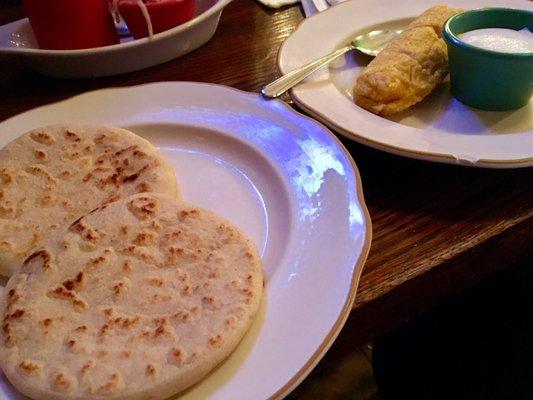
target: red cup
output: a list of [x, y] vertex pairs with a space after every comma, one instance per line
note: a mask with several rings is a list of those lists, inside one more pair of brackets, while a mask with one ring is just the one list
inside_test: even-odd
[[70, 49], [80, 49], [100, 47], [119, 43], [118, 37], [109, 8], [108, 0], [23, 0], [23, 5], [40, 48], [61, 50]]
[[[145, 5], [149, 13], [154, 34], [165, 31], [190, 20], [194, 14], [194, 0], [144, 0]], [[148, 36], [148, 26], [141, 9], [137, 3], [133, 0], [119, 0], [119, 11], [134, 38], [137, 39]]]

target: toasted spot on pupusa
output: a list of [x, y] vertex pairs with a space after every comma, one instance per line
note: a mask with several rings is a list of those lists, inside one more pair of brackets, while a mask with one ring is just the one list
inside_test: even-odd
[[[110, 398], [115, 399], [165, 399], [197, 382], [233, 351], [248, 328], [257, 311], [263, 291], [263, 275], [260, 259], [252, 242], [232, 224], [213, 213], [162, 194], [140, 193], [108, 205], [81, 218], [68, 229], [51, 235], [34, 253], [28, 256], [8, 282], [1, 302], [0, 365], [8, 378], [21, 392], [33, 398], [70, 399]], [[103, 232], [96, 241], [86, 235], [87, 231]]]
[[[0, 150], [0, 275], [9, 276], [13, 271], [14, 265], [19, 264], [53, 230], [62, 230], [78, 218], [105, 204], [140, 192], [156, 192], [177, 196], [177, 183], [172, 168], [149, 142], [127, 130], [108, 127], [84, 125], [54, 125], [34, 130], [17, 138]], [[102, 235], [95, 231], [86, 232], [96, 240]]]

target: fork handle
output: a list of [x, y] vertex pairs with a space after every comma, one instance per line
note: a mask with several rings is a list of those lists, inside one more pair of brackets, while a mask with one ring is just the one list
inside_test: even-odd
[[355, 47], [351, 44], [329, 54], [301, 67], [287, 73], [271, 83], [264, 86], [261, 90], [262, 95], [267, 98], [276, 98], [300, 82], [308, 76], [323, 66], [328, 64], [335, 59], [349, 51], [353, 50]]

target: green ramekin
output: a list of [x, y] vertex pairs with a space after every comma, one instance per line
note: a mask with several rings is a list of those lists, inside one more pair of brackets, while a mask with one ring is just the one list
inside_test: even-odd
[[451, 92], [457, 99], [466, 104], [473, 107], [486, 110], [507, 110], [520, 108], [528, 103], [533, 91], [533, 53], [503, 53], [484, 49], [467, 44], [456, 36], [462, 33], [476, 29], [491, 28], [506, 28], [518, 30], [525, 28], [533, 29], [533, 12], [529, 11], [505, 8], [486, 8], [463, 12], [451, 17], [443, 26], [442, 35], [447, 45], [448, 51], [451, 85]]

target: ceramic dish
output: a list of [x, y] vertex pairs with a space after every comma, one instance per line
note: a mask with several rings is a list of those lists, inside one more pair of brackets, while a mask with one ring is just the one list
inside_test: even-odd
[[231, 0], [196, 0], [195, 18], [170, 30], [157, 34], [152, 38], [146, 38], [135, 40], [131, 37], [123, 38], [120, 44], [97, 48], [77, 50], [45, 50], [38, 48], [37, 44], [28, 20], [24, 19], [0, 26], [0, 54], [7, 54], [19, 57], [27, 64], [39, 72], [46, 75], [63, 78], [82, 78], [103, 76], [119, 74], [138, 70], [163, 63], [188, 53], [206, 43], [214, 34], [217, 27], [222, 10]]
[[[499, 112], [477, 110], [464, 105], [450, 95], [448, 84], [443, 84], [419, 104], [404, 112], [389, 118], [379, 117], [353, 104], [351, 92], [357, 76], [370, 59], [360, 54], [348, 53], [342, 59], [319, 71], [291, 90], [292, 99], [304, 110], [338, 132], [352, 139], [382, 150], [413, 158], [480, 167], [505, 168], [533, 166], [533, 101], [518, 110]], [[443, 4], [442, 0], [405, 0], [399, 8], [394, 0], [359, 0], [346, 2], [306, 19], [283, 44], [278, 57], [278, 65], [282, 73], [286, 73], [342, 46], [359, 34], [376, 29], [404, 27], [413, 18], [434, 4]], [[443, 2], [450, 6], [470, 9], [488, 6], [533, 10], [533, 2], [525, 0], [451, 0]]]
[[[485, 28], [503, 28], [517, 30], [526, 28], [533, 29], [533, 12], [504, 8], [486, 8], [467, 11], [456, 15], [447, 21], [442, 30], [443, 38], [447, 45], [449, 60], [451, 88], [451, 93], [462, 102], [479, 109], [490, 110], [507, 110], [518, 109], [529, 103], [533, 90], [533, 52], [525, 53], [514, 53], [493, 51], [474, 46], [463, 41], [460, 35], [469, 31]], [[505, 81], [505, 85], [500, 84]]]
[[[333, 342], [350, 312], [364, 261], [368, 253], [371, 237], [370, 219], [364, 203], [359, 176], [353, 160], [331, 132], [316, 122], [295, 112], [281, 101], [265, 101], [257, 95], [215, 85], [175, 82], [96, 91], [27, 112], [0, 123], [0, 147], [29, 129], [58, 121], [117, 125], [130, 129], [153, 142], [174, 167], [184, 199], [218, 212], [236, 224], [254, 240], [262, 256], [267, 280], [265, 301], [250, 331], [234, 353], [208, 377], [183, 395], [182, 399], [276, 399], [284, 397], [307, 375]], [[20, 398], [4, 379], [0, 387], [0, 398]]]

